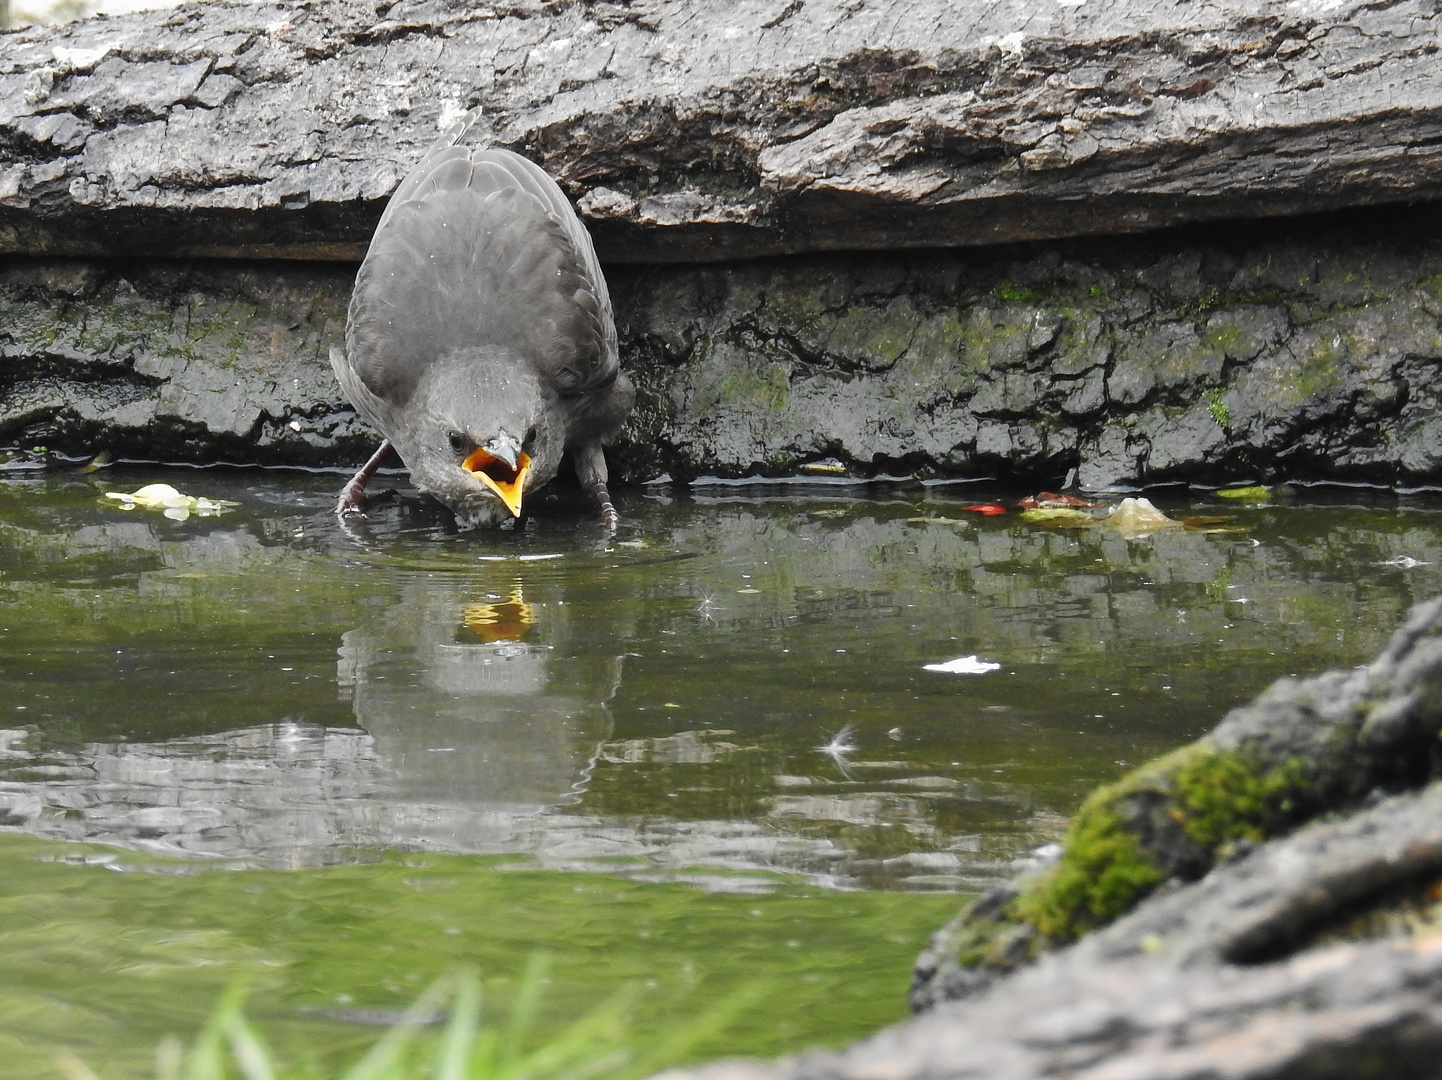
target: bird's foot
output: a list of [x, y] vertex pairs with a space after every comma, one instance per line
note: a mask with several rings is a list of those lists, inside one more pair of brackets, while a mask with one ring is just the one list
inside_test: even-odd
[[343, 489], [334, 511], [339, 517], [348, 517], [363, 516], [368, 508], [396, 501], [401, 498], [401, 493], [396, 488], [390, 488], [377, 492], [367, 492], [359, 488], [353, 493], [351, 491], [353, 481]]
[[363, 513], [368, 500], [364, 490], [364, 482], [357, 477], [348, 482], [342, 490], [333, 512], [338, 516], [342, 517], [358, 515]]
[[363, 513], [368, 500], [364, 490], [366, 484], [392, 450], [391, 442], [385, 440], [371, 457], [342, 489], [334, 511], [337, 516], [344, 517]]

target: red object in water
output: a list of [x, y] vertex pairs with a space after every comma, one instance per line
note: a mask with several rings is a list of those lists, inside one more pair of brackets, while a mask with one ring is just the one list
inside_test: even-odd
[[1023, 498], [1018, 505], [1023, 510], [1028, 510], [1040, 508], [1098, 508], [1106, 504], [1086, 501], [1074, 496], [1043, 491], [1036, 495]]
[[1005, 507], [994, 504], [973, 504], [959, 508], [965, 511], [974, 512], [990, 516], [1007, 513]]

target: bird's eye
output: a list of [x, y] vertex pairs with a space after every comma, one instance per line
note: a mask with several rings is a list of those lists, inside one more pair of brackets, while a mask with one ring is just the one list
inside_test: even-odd
[[536, 438], [536, 431], [535, 427], [531, 427], [527, 432], [523, 444], [523, 448], [528, 449], [533, 446]]
[[465, 436], [458, 432], [452, 431], [448, 436], [450, 446], [454, 453], [461, 455], [466, 454], [469, 448], [469, 443]]

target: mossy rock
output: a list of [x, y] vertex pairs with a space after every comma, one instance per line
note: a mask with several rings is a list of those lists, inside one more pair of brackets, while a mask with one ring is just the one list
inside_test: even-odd
[[1238, 841], [1259, 842], [1295, 822], [1299, 809], [1310, 804], [1313, 789], [1305, 762], [1296, 757], [1271, 765], [1246, 753], [1222, 749], [1204, 738], [1136, 770], [1089, 796], [1070, 826], [1060, 863], [1020, 892], [1012, 912], [1050, 942], [1068, 942], [1122, 914], [1168, 878], [1195, 879], [1210, 867]]
[[1351, 809], [1378, 795], [1417, 789], [1442, 771], [1442, 598], [1417, 606], [1377, 660], [1358, 670], [1278, 680], [1254, 701], [1233, 710], [1210, 735], [1148, 763], [1092, 793], [1077, 812], [1056, 862], [978, 899], [940, 934], [918, 966], [912, 1001], [922, 1007], [942, 998], [966, 996], [995, 977], [1115, 920], [1168, 881], [1196, 881], [1244, 847], [1269, 840], [1323, 814]]

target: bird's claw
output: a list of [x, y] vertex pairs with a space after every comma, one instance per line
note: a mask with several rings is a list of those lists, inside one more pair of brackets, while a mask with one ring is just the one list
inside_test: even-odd
[[353, 480], [344, 487], [334, 508], [333, 513], [340, 517], [358, 516], [364, 513], [367, 499], [362, 486]]
[[389, 440], [384, 440], [379, 447], [356, 474], [343, 488], [333, 512], [341, 518], [362, 514], [367, 503], [364, 487], [393, 449]]

